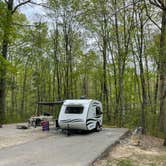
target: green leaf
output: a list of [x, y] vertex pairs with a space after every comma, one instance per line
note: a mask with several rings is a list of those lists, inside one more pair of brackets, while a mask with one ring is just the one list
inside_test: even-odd
[[[17, 72], [17, 68], [13, 66], [10, 62], [1, 55], [0, 56], [0, 61], [1, 67], [4, 66], [6, 67], [6, 70], [10, 72], [15, 74]], [[0, 69], [1, 69], [1, 68], [0, 67]]]

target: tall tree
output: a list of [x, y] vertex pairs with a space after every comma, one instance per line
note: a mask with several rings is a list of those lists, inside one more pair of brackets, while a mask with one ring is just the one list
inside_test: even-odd
[[[8, 48], [10, 40], [10, 36], [12, 32], [12, 18], [13, 14], [17, 11], [18, 8], [27, 3], [31, 1], [29, 0], [20, 2], [20, 3], [15, 6], [14, 5], [14, 0], [5, 0], [5, 9], [6, 7], [5, 14], [5, 25], [2, 26], [6, 27], [4, 29], [2, 40], [2, 47], [1, 51], [2, 57], [4, 60], [7, 60]], [[2, 66], [0, 72], [0, 123], [2, 123], [4, 122], [5, 110], [5, 99], [6, 93], [5, 95], [6, 85], [6, 66], [2, 63], [1, 62]]]
[[165, 137], [164, 144], [166, 147], [166, 1], [164, 0], [149, 0], [150, 3], [154, 5], [160, 9], [161, 9], [162, 13], [161, 31], [160, 42], [160, 46], [159, 63], [159, 74], [160, 82], [159, 86], [160, 90], [160, 108], [159, 123], [161, 131], [163, 131], [165, 133]]
[[146, 132], [146, 115], [145, 115], [147, 104], [147, 88], [144, 69], [144, 54], [145, 47], [144, 32], [146, 20], [144, 13], [144, 8], [141, 8], [142, 3], [141, 3], [136, 6], [135, 7], [135, 18], [137, 26], [138, 27], [139, 27], [136, 31], [135, 35], [136, 41], [135, 41], [137, 49], [136, 53], [134, 54], [137, 56], [140, 72], [141, 89], [141, 124], [144, 129], [144, 132]]

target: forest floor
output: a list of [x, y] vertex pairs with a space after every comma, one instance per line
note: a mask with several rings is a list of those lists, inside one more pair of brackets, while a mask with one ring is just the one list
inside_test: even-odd
[[142, 135], [140, 139], [139, 137], [139, 144], [136, 143], [138, 143], [138, 139], [136, 139], [131, 135], [129, 136], [123, 140], [121, 140], [119, 144], [118, 144], [109, 152], [107, 156], [103, 158], [96, 161], [93, 165], [94, 166], [166, 166], [166, 147], [164, 147], [162, 146], [163, 142], [163, 140], [158, 138], [146, 135]]

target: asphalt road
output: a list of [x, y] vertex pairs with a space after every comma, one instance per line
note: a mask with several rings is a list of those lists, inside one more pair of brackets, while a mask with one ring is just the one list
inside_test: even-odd
[[127, 129], [119, 128], [114, 128], [112, 129], [103, 129], [103, 131], [86, 134], [76, 134], [69, 136], [69, 137], [59, 131], [51, 130], [52, 134], [47, 137], [41, 138], [37, 140], [14, 146], [5, 148], [0, 150], [0, 166], [86, 166], [93, 162], [96, 158], [100, 156], [110, 145], [115, 143], [122, 135], [127, 132]]

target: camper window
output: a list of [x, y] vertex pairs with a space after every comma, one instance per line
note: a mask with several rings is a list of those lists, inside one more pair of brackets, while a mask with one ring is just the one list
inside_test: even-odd
[[66, 114], [82, 114], [83, 112], [83, 107], [81, 106], [67, 106], [66, 110], [65, 111]]
[[96, 115], [101, 115], [102, 113], [100, 107], [96, 107]]

